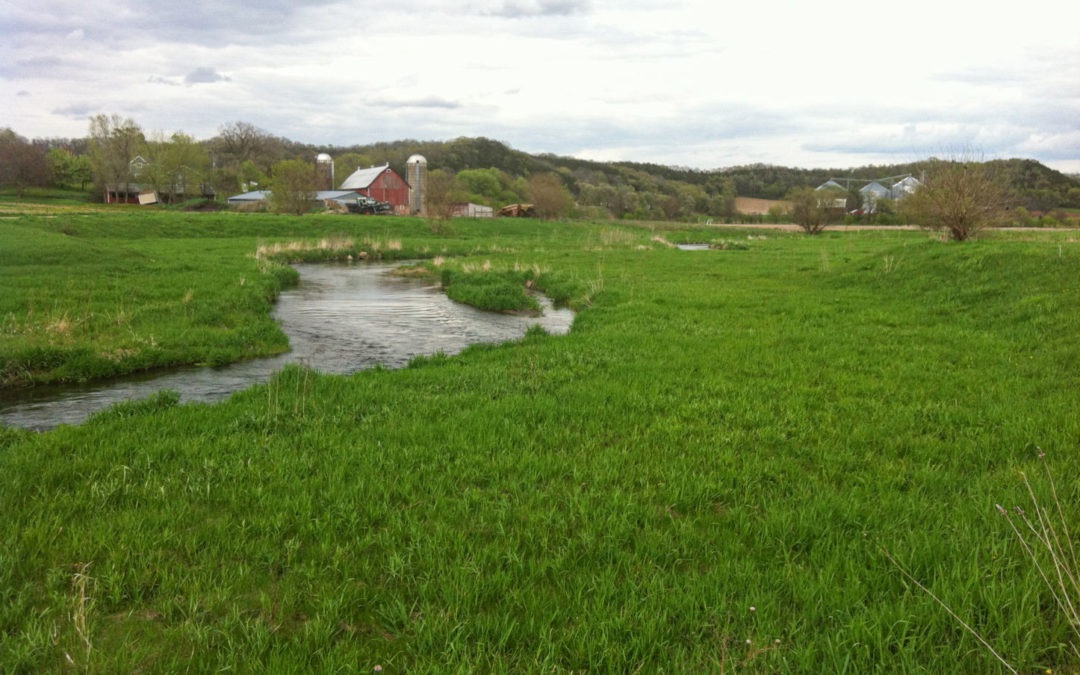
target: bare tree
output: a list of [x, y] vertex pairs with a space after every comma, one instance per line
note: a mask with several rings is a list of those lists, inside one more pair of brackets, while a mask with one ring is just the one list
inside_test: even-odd
[[110, 116], [99, 114], [90, 118], [89, 130], [90, 134], [89, 152], [93, 174], [102, 187], [113, 185], [117, 191], [128, 192], [130, 183], [134, 180], [131, 162], [145, 146], [145, 138], [139, 126], [130, 118], [125, 119], [115, 114]]
[[986, 228], [1004, 221], [1013, 202], [1013, 198], [1002, 176], [994, 165], [981, 162], [933, 160], [922, 180], [922, 185], [902, 202], [902, 211], [911, 221], [933, 229], [943, 230], [955, 241], [967, 240]]
[[436, 233], [443, 233], [446, 221], [452, 216], [455, 201], [460, 197], [462, 191], [455, 175], [440, 169], [428, 172], [424, 189], [424, 215], [428, 218], [430, 229]]
[[26, 188], [44, 186], [48, 180], [48, 164], [45, 150], [36, 146], [10, 129], [0, 129], [0, 185], [15, 186], [17, 197], [22, 197]]
[[529, 189], [538, 216], [545, 219], [553, 219], [562, 215], [572, 207], [573, 203], [572, 195], [564, 186], [559, 176], [553, 173], [541, 173], [530, 176], [528, 180]]
[[845, 199], [845, 193], [831, 190], [817, 190], [807, 187], [792, 189], [785, 198], [791, 205], [791, 212], [792, 220], [808, 234], [817, 234], [825, 229], [834, 211], [843, 209], [835, 206], [838, 202], [842, 204]]
[[238, 121], [225, 124], [220, 127], [218, 136], [210, 142], [216, 154], [220, 156], [220, 164], [234, 167], [238, 167], [248, 161], [253, 162], [261, 170], [266, 171], [272, 162], [281, 157], [280, 139], [247, 122]]

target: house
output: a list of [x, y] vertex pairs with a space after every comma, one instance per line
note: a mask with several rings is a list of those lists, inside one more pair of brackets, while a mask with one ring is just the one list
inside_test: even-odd
[[[150, 204], [159, 203], [162, 198], [171, 203], [197, 197], [212, 199], [216, 196], [211, 186], [199, 180], [200, 173], [183, 164], [172, 170], [167, 177], [149, 169], [154, 169], [154, 165], [141, 156], [137, 156], [129, 161], [128, 177], [131, 182], [111, 183], [104, 185], [104, 204]], [[189, 190], [186, 180], [187, 176], [195, 179]]]
[[351, 191], [368, 196], [376, 200], [389, 203], [397, 214], [408, 215], [410, 189], [408, 183], [387, 164], [382, 166], [374, 166], [364, 169], [358, 169], [351, 174], [340, 184], [338, 189]]

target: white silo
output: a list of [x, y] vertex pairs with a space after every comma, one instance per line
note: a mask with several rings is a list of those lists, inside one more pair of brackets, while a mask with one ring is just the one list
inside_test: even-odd
[[320, 190], [334, 190], [334, 165], [333, 158], [328, 153], [319, 153], [316, 157], [316, 171]]
[[414, 154], [408, 158], [406, 166], [407, 181], [410, 187], [409, 194], [409, 208], [410, 214], [424, 213], [424, 194], [426, 186], [427, 170], [427, 160], [419, 154]]

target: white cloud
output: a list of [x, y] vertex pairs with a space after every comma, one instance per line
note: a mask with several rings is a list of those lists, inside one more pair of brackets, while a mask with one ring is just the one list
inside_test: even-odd
[[[1080, 146], [1075, 137], [1080, 110], [1080, 48], [1073, 34], [1080, 7], [1049, 0], [1031, 0], [1020, 13], [989, 12], [979, 3], [912, 0], [900, 6], [838, 0], [827, 8], [790, 0], [768, 0], [736, 6], [704, 0], [670, 3], [648, 0], [408, 0], [366, 8], [357, 22], [353, 3], [329, 0], [270, 0], [255, 10], [239, 0], [176, 2], [116, 0], [106, 21], [97, 8], [72, 0], [43, 0], [33, 6], [12, 7], [0, 32], [0, 106], [9, 111], [5, 122], [26, 136], [82, 135], [88, 114], [104, 112], [132, 115], [147, 129], [182, 129], [208, 137], [224, 122], [242, 119], [296, 140], [343, 145], [407, 137], [434, 139], [476, 134], [501, 139], [529, 151], [710, 167], [755, 162], [831, 166], [910, 159], [957, 143], [978, 144], [989, 155], [1026, 153], [1056, 163], [1080, 161]], [[78, 41], [78, 59], [56, 50], [58, 39]]]

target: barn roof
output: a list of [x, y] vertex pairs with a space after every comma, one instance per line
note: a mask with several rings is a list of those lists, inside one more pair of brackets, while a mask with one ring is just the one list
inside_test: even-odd
[[[270, 190], [258, 190], [228, 197], [227, 202], [234, 203], [265, 200], [269, 198]], [[354, 198], [358, 195], [352, 190], [332, 190], [330, 191], [316, 191], [314, 200], [324, 200], [329, 199], [338, 200]]]
[[358, 169], [351, 174], [343, 181], [339, 187], [342, 190], [350, 190], [365, 189], [371, 186], [378, 176], [387, 171], [391, 171], [389, 164], [379, 166], [374, 166], [363, 169]]
[[252, 201], [258, 201], [266, 199], [269, 197], [269, 190], [260, 190], [258, 191], [253, 191], [228, 197], [227, 201], [231, 203], [235, 202]]
[[817, 190], [831, 189], [835, 189], [844, 190], [843, 186], [833, 180], [829, 180], [815, 188]]

